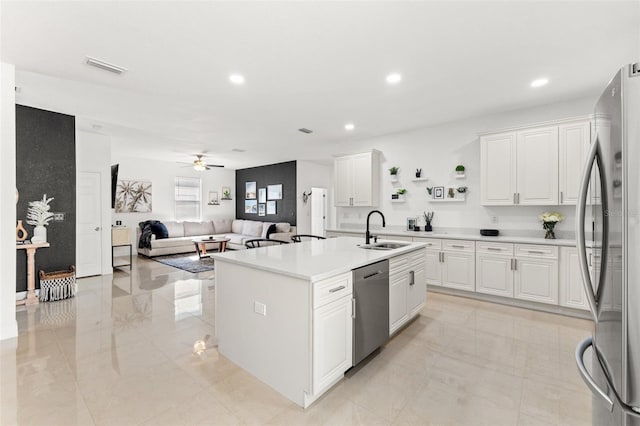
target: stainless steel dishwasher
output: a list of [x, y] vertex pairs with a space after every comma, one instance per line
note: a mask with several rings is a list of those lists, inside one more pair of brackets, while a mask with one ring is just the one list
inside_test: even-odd
[[353, 365], [356, 365], [389, 339], [389, 260], [385, 260], [353, 270], [353, 289], [355, 304], [353, 323]]

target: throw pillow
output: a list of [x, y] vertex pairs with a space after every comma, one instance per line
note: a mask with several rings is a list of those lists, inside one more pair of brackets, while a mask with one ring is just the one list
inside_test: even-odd
[[167, 228], [164, 224], [160, 222], [156, 222], [156, 223], [151, 224], [151, 230], [152, 234], [156, 236], [156, 239], [161, 239], [168, 238], [169, 234]]
[[267, 233], [266, 234], [266, 239], [269, 239], [271, 234], [274, 233], [276, 233], [276, 224], [271, 224], [268, 229]]

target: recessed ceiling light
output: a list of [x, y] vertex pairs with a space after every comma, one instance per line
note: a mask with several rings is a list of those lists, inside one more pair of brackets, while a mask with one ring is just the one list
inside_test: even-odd
[[232, 83], [240, 85], [245, 83], [245, 77], [239, 74], [231, 74], [229, 77], [229, 79]]
[[533, 80], [530, 84], [530, 86], [534, 88], [541, 87], [547, 84], [550, 81], [546, 78], [538, 78], [540, 79]]
[[386, 78], [387, 83], [391, 84], [395, 84], [399, 83], [402, 79], [402, 75], [398, 73], [391, 73], [393, 74], [389, 74]]
[[351, 131], [355, 129], [355, 125], [352, 123], [346, 123], [344, 127], [346, 131]]

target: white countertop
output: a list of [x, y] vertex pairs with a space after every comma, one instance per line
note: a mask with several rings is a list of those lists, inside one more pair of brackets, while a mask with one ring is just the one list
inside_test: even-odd
[[[524, 244], [534, 244], [575, 247], [577, 242], [573, 239], [550, 239], [531, 237], [505, 236], [487, 237], [476, 234], [455, 233], [449, 232], [443, 233], [418, 231], [420, 232], [410, 231], [387, 230], [383, 228], [380, 228], [370, 232], [375, 235], [392, 236], [417, 237], [424, 238], [451, 239], [509, 243]], [[342, 228], [338, 229], [334, 228], [325, 230], [328, 232], [351, 233], [364, 235], [365, 229], [347, 228]]]
[[409, 243], [408, 246], [392, 250], [372, 250], [359, 248], [358, 245], [364, 244], [364, 238], [339, 237], [288, 244], [226, 252], [212, 255], [216, 262], [228, 262], [303, 279], [314, 282], [340, 274], [379, 261], [390, 258], [425, 247], [425, 243]]

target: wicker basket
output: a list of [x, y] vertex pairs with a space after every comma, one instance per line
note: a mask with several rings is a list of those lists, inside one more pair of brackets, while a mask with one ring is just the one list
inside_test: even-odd
[[48, 301], [53, 301], [65, 299], [76, 296], [75, 295], [77, 288], [75, 272], [75, 266], [70, 266], [68, 271], [62, 271], [46, 272], [42, 270], [39, 271], [40, 283], [40, 288], [39, 299], [41, 302]]

